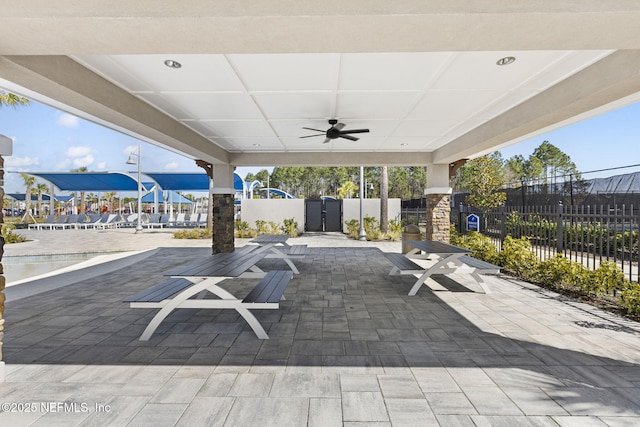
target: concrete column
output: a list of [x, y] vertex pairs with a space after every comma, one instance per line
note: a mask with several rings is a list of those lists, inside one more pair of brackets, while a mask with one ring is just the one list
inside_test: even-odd
[[427, 187], [425, 191], [426, 199], [426, 240], [442, 241], [448, 243], [450, 230], [450, 200], [452, 189], [450, 186], [449, 177], [450, 168], [449, 164], [432, 164], [427, 166]]
[[233, 252], [235, 248], [234, 239], [234, 198], [235, 191], [233, 187], [234, 171], [233, 166], [225, 164], [212, 164], [213, 186], [211, 190], [213, 208], [212, 229], [213, 239], [212, 250], [213, 254]]

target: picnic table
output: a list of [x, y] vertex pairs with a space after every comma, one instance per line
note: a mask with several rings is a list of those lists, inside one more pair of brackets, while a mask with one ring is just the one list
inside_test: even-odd
[[299, 274], [299, 271], [292, 261], [294, 259], [304, 258], [307, 252], [307, 245], [288, 245], [287, 240], [291, 237], [287, 234], [278, 235], [268, 234], [264, 234], [249, 241], [255, 244], [259, 247], [254, 252], [259, 253], [264, 252], [268, 254], [264, 258], [274, 258], [284, 260], [294, 274]]
[[[266, 256], [266, 252], [256, 253], [251, 245], [230, 253], [220, 253], [165, 273], [173, 278], [125, 300], [133, 308], [160, 308], [140, 337], [140, 341], [147, 341], [166, 317], [174, 310], [180, 308], [209, 309], [235, 309], [247, 322], [260, 339], [268, 339], [268, 336], [261, 324], [249, 310], [254, 309], [277, 309], [287, 286], [293, 275], [291, 271], [277, 271], [265, 272], [255, 265]], [[257, 278], [261, 279], [243, 300], [238, 298], [218, 284], [222, 281], [234, 278]], [[217, 298], [205, 298], [207, 293], [214, 294]]]
[[[394, 265], [390, 275], [420, 275], [408, 294], [411, 296], [415, 295], [428, 278], [434, 274], [469, 273], [474, 277], [485, 293], [490, 293], [489, 289], [484, 285], [484, 281], [479, 274], [499, 274], [500, 267], [469, 256], [470, 250], [446, 243], [437, 241], [423, 240], [405, 241], [412, 249], [405, 254], [389, 253], [385, 255]], [[416, 264], [412, 259], [427, 260], [435, 260], [433, 264], [427, 267]]]

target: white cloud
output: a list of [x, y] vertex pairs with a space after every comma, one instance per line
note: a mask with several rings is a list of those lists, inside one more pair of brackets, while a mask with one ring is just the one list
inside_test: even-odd
[[39, 157], [24, 157], [10, 156], [5, 158], [5, 167], [23, 167], [28, 166], [39, 165]]
[[79, 118], [75, 116], [71, 115], [67, 113], [64, 113], [59, 116], [57, 121], [56, 124], [60, 126], [71, 128], [77, 128], [79, 125]]
[[73, 164], [75, 168], [87, 167], [91, 165], [94, 161], [94, 159], [93, 155], [89, 154], [84, 157], [74, 158], [73, 160]]
[[172, 171], [178, 169], [179, 165], [177, 162], [173, 161], [173, 162], [168, 163], [164, 166], [164, 170], [167, 171]]
[[71, 146], [73, 147], [69, 147], [66, 153], [66, 156], [71, 157], [83, 157], [88, 155], [92, 152], [92, 148], [88, 146]]
[[55, 165], [54, 170], [55, 171], [61, 171], [63, 170], [68, 171], [71, 167], [71, 160], [69, 159], [65, 159]]
[[102, 170], [106, 170], [107, 166], [107, 163], [105, 162], [101, 162], [97, 164], [97, 169]]

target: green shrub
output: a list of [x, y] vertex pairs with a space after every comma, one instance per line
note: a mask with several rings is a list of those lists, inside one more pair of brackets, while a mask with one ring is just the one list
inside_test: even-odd
[[578, 284], [581, 288], [583, 292], [598, 295], [613, 292], [611, 291], [624, 289], [628, 286], [623, 272], [614, 262], [602, 261], [597, 269], [589, 271], [585, 269], [578, 277]]
[[263, 220], [256, 220], [255, 222], [256, 226], [256, 230], [258, 235], [268, 234], [268, 231], [267, 222]]
[[290, 235], [292, 237], [297, 237], [298, 235], [298, 225], [297, 220], [296, 222], [294, 218], [288, 218], [283, 220], [283, 222], [282, 231], [286, 234]]
[[272, 221], [268, 223], [268, 234], [281, 234], [282, 232], [281, 225], [276, 223]]
[[504, 269], [509, 271], [519, 278], [528, 279], [534, 276], [540, 261], [531, 249], [531, 245], [528, 238], [524, 237], [516, 239], [508, 235], [504, 240], [502, 250], [498, 257], [498, 262]]
[[472, 251], [471, 256], [492, 263], [498, 262], [498, 254], [495, 246], [489, 237], [485, 236], [480, 233], [475, 231], [472, 231], [465, 235], [456, 235], [452, 241], [452, 244], [468, 249]]
[[257, 231], [249, 226], [248, 222], [239, 220], [235, 220], [234, 223], [235, 237], [242, 238], [251, 238], [257, 236]]
[[576, 278], [580, 276], [585, 267], [560, 255], [555, 256], [557, 257], [550, 258], [538, 264], [535, 276], [536, 280], [540, 283], [548, 285], [557, 285], [563, 287], [572, 287], [576, 285]]
[[626, 288], [622, 291], [620, 296], [621, 302], [622, 307], [626, 309], [629, 313], [636, 314], [640, 314], [640, 283], [627, 283]]
[[27, 239], [23, 235], [12, 232], [15, 228], [15, 224], [7, 224], [3, 223], [1, 227], [1, 235], [4, 240], [5, 244], [25, 242]]
[[399, 241], [403, 231], [403, 224], [401, 220], [393, 219], [395, 220], [389, 220], [389, 226], [388, 231], [385, 236], [385, 238], [394, 241]]
[[365, 232], [367, 236], [367, 240], [380, 240], [382, 237], [382, 233], [380, 229], [379, 222], [375, 217], [365, 216], [363, 219]]
[[175, 231], [172, 236], [177, 239], [212, 239], [212, 230], [208, 229], [202, 229], [198, 228], [196, 229], [188, 229]]
[[347, 228], [347, 233], [350, 238], [354, 239], [358, 239], [360, 225], [358, 220], [354, 219], [353, 219], [349, 221], [345, 221], [345, 224]]

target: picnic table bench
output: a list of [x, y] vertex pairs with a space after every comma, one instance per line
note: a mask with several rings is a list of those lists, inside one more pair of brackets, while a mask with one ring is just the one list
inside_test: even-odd
[[[405, 255], [397, 253], [385, 253], [386, 258], [394, 265], [389, 275], [420, 275], [409, 292], [410, 296], [416, 295], [419, 289], [432, 274], [439, 274], [466, 273], [471, 274], [483, 291], [488, 294], [490, 290], [485, 284], [482, 275], [489, 274], [497, 274], [501, 271], [499, 266], [468, 256], [469, 250], [442, 242], [424, 241], [407, 241], [406, 243], [414, 248]], [[429, 259], [435, 255], [441, 258], [432, 265], [425, 267], [416, 263], [411, 259]]]
[[288, 245], [287, 240], [291, 237], [285, 234], [283, 235], [262, 235], [251, 240], [250, 242], [256, 244], [252, 246], [258, 246], [257, 253], [262, 252], [266, 252], [268, 253], [265, 258], [282, 259], [290, 268], [294, 274], [299, 274], [299, 271], [292, 261], [294, 259], [300, 259], [305, 257], [307, 253], [307, 245]]
[[[166, 281], [124, 300], [129, 303], [131, 308], [153, 308], [160, 309], [150, 322], [140, 337], [140, 341], [147, 341], [166, 317], [174, 310], [179, 308], [212, 309], [235, 309], [247, 322], [259, 339], [268, 339], [268, 336], [261, 324], [249, 310], [254, 309], [278, 309], [280, 301], [293, 275], [292, 271], [273, 271], [266, 273], [254, 265], [266, 256], [266, 253], [254, 253], [253, 248], [248, 247], [231, 253], [216, 254], [198, 262], [172, 271], [165, 274], [174, 277]], [[247, 278], [261, 278], [255, 286], [244, 298], [240, 299], [218, 285], [223, 280], [233, 278]], [[204, 298], [208, 292], [219, 298]]]

